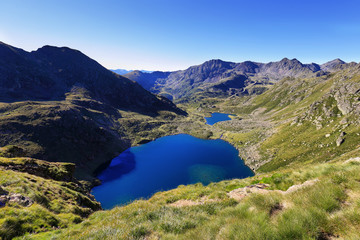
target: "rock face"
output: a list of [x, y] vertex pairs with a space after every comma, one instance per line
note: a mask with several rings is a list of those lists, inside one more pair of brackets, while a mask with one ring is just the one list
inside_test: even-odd
[[[262, 92], [266, 89], [262, 85], [276, 82], [286, 77], [294, 77], [299, 78], [319, 76], [354, 65], [353, 63], [348, 64], [338, 59], [321, 65], [314, 63], [308, 64], [304, 64], [296, 59], [291, 59], [285, 58], [278, 62], [262, 63], [247, 61], [239, 63], [228, 62], [217, 59], [208, 61], [200, 65], [189, 67], [188, 69], [174, 72], [162, 72], [144, 73], [137, 71], [127, 73], [125, 76], [137, 82], [152, 92], [161, 94], [171, 99], [175, 99], [188, 98], [195, 94], [215, 94], [219, 95], [250, 94], [258, 94]], [[257, 85], [254, 89], [253, 85]], [[215, 87], [220, 85], [222, 87]]]

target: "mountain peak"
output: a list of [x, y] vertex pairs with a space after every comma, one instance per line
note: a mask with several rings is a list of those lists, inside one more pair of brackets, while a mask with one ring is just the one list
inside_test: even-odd
[[142, 88], [141, 86], [126, 78], [115, 74], [84, 54], [80, 51], [66, 47], [56, 47], [47, 45], [40, 48], [35, 51], [29, 52], [9, 46], [0, 46], [0, 85], [2, 91], [0, 97], [1, 101], [48, 100], [64, 100], [69, 92], [71, 92], [74, 86], [80, 86], [90, 93], [92, 98], [112, 107], [151, 114], [157, 114], [158, 110], [180, 111], [171, 103], [162, 100]]
[[298, 63], [302, 63], [300, 61], [295, 58], [291, 59], [291, 60], [285, 57], [286, 58], [284, 58], [279, 62], [283, 62], [281, 63], [285, 62]]
[[328, 62], [329, 63], [336, 63], [342, 64], [346, 63], [342, 60], [338, 58], [337, 58], [333, 60]]
[[208, 61], [207, 61], [200, 65], [199, 66], [203, 68], [205, 67], [206, 68], [231, 68], [231, 66], [235, 63], [231, 62], [224, 61], [220, 59], [213, 59]]
[[229, 63], [231, 62], [227, 62], [220, 59], [212, 59], [207, 61], [206, 61], [201, 65], [207, 65], [220, 64]]
[[86, 55], [81, 52], [81, 51], [67, 47], [60, 47], [48, 45], [46, 45], [42, 47], [37, 49], [36, 51], [32, 51], [31, 53], [35, 53], [50, 54], [58, 54], [62, 53], [73, 54], [73, 53], [80, 54], [84, 56]]
[[333, 60], [325, 63], [321, 65], [321, 69], [325, 70], [326, 71], [332, 71], [337, 70], [339, 67], [344, 66], [342, 65], [347, 63], [338, 58], [337, 58]]

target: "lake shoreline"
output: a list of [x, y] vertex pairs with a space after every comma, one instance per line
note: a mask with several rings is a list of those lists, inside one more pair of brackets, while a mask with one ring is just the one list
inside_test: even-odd
[[[127, 149], [111, 161], [108, 168], [96, 177], [102, 180], [102, 184], [92, 188], [92, 193], [98, 201], [102, 203], [104, 209], [109, 209], [113, 207], [111, 198], [114, 196], [119, 200], [116, 205], [126, 203], [141, 198], [148, 198], [157, 192], [176, 188], [180, 185], [188, 185], [195, 184], [200, 182], [204, 185], [225, 180], [240, 179], [255, 175], [251, 168], [245, 164], [244, 160], [240, 158], [238, 150], [230, 143], [221, 139], [203, 139], [192, 136], [188, 134], [176, 134], [156, 139], [150, 143]], [[130, 159], [124, 155], [130, 156]]]

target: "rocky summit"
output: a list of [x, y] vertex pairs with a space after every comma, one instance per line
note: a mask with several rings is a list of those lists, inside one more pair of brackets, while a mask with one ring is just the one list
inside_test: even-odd
[[186, 70], [171, 72], [161, 72], [143, 73], [139, 71], [134, 71], [123, 75], [137, 82], [153, 93], [157, 93], [178, 102], [194, 99], [195, 96], [202, 98], [214, 96], [224, 96], [258, 94], [264, 92], [269, 86], [286, 77], [293, 77], [304, 78], [308, 77], [319, 76], [355, 65], [357, 63], [346, 63], [339, 59], [334, 60], [321, 65], [314, 63], [308, 64], [304, 64], [296, 59], [291, 59], [285, 58], [277, 62], [262, 63], [247, 61], [239, 63], [228, 62], [217, 59], [208, 61], [199, 65], [190, 67]]

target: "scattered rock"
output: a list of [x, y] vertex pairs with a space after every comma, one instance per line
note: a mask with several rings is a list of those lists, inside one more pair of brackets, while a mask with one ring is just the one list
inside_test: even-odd
[[330, 134], [326, 134], [325, 137], [328, 137], [326, 138], [330, 137]]
[[[240, 201], [247, 196], [253, 193], [266, 194], [272, 192], [276, 192], [282, 194], [286, 194], [294, 192], [306, 187], [313, 185], [320, 180], [314, 178], [313, 180], [309, 180], [301, 184], [291, 186], [287, 191], [275, 190], [268, 190], [269, 184], [265, 184], [261, 183], [248, 186], [241, 188], [236, 189], [226, 194], [231, 198]], [[201, 205], [208, 203], [221, 201], [218, 199], [209, 199], [205, 196], [198, 200], [190, 200], [182, 199], [168, 205], [175, 207], [181, 207]], [[270, 215], [274, 215], [277, 212], [287, 207], [285, 202], [284, 204], [277, 203], [279, 204], [274, 205], [270, 211]]]
[[340, 121], [341, 122], [339, 123], [343, 125], [348, 123], [348, 122], [346, 118], [344, 118]]
[[336, 143], [337, 146], [340, 146], [344, 141], [345, 140], [344, 137], [346, 134], [345, 132], [341, 132], [340, 136], [337, 138]]
[[291, 186], [288, 190], [284, 191], [278, 190], [268, 190], [269, 185], [267, 184], [257, 184], [249, 186], [243, 188], [239, 188], [232, 191], [227, 194], [229, 197], [234, 199], [238, 201], [240, 201], [247, 196], [252, 193], [256, 193], [265, 194], [272, 192], [278, 192], [276, 193], [286, 194], [291, 193], [303, 188], [314, 185], [314, 184], [320, 180], [317, 179], [313, 179], [315, 180], [309, 180], [301, 184]]
[[7, 202], [8, 203], [16, 203], [21, 205], [25, 207], [28, 207], [32, 205], [33, 203], [33, 201], [29, 198], [17, 193], [10, 193], [10, 195], [7, 191], [3, 190], [0, 186], [0, 208], [5, 206]]
[[17, 193], [10, 193], [12, 194], [8, 195], [8, 202], [11, 203], [17, 203], [23, 206], [28, 207], [32, 205], [33, 203], [33, 201], [29, 198]]
[[310, 186], [314, 185], [314, 184], [320, 180], [316, 179], [313, 179], [315, 180], [309, 180], [304, 182], [304, 183], [296, 185], [294, 185], [290, 187], [285, 191], [280, 191], [286, 194], [294, 192], [299, 190], [300, 189]]
[[227, 194], [229, 197], [234, 199], [238, 201], [240, 201], [247, 196], [252, 193], [266, 193], [270, 191], [265, 188], [268, 188], [270, 186], [267, 184], [254, 184], [256, 185], [251, 185], [243, 188], [239, 188], [232, 191]]

